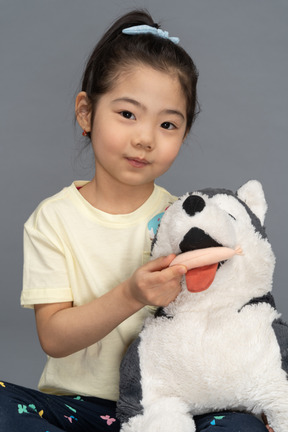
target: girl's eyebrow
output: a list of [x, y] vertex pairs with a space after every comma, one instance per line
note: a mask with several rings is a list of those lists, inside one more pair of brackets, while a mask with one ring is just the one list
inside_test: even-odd
[[165, 109], [163, 112], [167, 114], [169, 114], [176, 115], [180, 117], [184, 120], [185, 120], [185, 117], [182, 112], [177, 110], [171, 109]]
[[[146, 107], [144, 106], [139, 102], [138, 101], [128, 97], [122, 97], [113, 100], [112, 103], [123, 102], [127, 102], [133, 104], [133, 105], [141, 108], [146, 111]], [[184, 120], [185, 120], [185, 117], [182, 112], [174, 109], [165, 109], [160, 113], [176, 115], [180, 117]]]
[[139, 102], [131, 98], [127, 97], [122, 97], [120, 98], [115, 99], [111, 102], [113, 103], [122, 102], [127, 102], [139, 107], [142, 107], [144, 110], [144, 106]]

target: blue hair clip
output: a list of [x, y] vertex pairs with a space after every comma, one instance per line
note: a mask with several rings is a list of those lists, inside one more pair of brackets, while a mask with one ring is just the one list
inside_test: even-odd
[[134, 26], [126, 28], [122, 30], [122, 33], [129, 35], [146, 34], [153, 34], [153, 35], [161, 37], [161, 38], [168, 39], [177, 44], [179, 43], [179, 38], [177, 37], [169, 37], [169, 33], [160, 29], [147, 25], [137, 25], [139, 26]]

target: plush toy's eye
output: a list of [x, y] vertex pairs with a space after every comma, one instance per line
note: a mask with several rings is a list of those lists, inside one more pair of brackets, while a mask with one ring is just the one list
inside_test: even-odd
[[236, 218], [232, 215], [229, 213], [227, 214], [236, 221]]

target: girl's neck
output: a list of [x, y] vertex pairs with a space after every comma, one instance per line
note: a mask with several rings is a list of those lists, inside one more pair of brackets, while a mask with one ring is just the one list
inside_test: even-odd
[[109, 214], [128, 214], [138, 209], [151, 195], [154, 189], [154, 183], [151, 183], [139, 186], [123, 185], [117, 188], [110, 187], [107, 185], [99, 184], [94, 177], [92, 180], [83, 187], [79, 191], [84, 198], [94, 207]]

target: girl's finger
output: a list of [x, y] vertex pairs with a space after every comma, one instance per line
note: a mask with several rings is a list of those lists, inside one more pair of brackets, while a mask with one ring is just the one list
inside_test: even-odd
[[169, 280], [170, 280], [180, 276], [178, 275], [183, 275], [187, 273], [187, 269], [186, 266], [182, 265], [179, 264], [172, 267], [168, 267], [168, 268], [162, 271], [162, 273], [166, 273], [165, 274]]
[[148, 262], [145, 266], [146, 266], [147, 270], [152, 271], [160, 271], [169, 267], [170, 263], [172, 262], [176, 255], [174, 254], [170, 254], [170, 255], [157, 258]]

